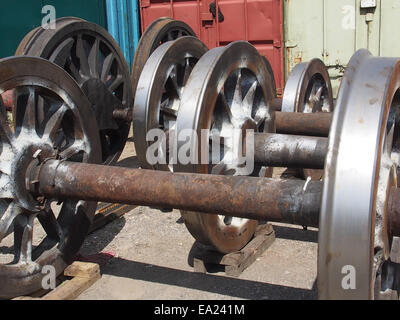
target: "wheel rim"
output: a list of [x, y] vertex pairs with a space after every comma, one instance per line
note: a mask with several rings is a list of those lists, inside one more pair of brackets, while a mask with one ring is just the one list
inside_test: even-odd
[[25, 46], [20, 45], [17, 54], [41, 57], [57, 64], [69, 73], [77, 82], [89, 99], [94, 110], [100, 135], [102, 151], [102, 161], [106, 164], [112, 164], [117, 161], [124, 148], [130, 129], [130, 121], [118, 120], [113, 117], [114, 110], [131, 110], [133, 104], [132, 87], [130, 77], [129, 68], [118, 45], [108, 32], [95, 24], [76, 18], [59, 18], [57, 22], [57, 30], [51, 30], [41, 29], [32, 33], [30, 40], [24, 39]]
[[282, 112], [303, 112], [307, 113], [316, 112], [333, 112], [333, 97], [330, 79], [325, 64], [319, 59], [314, 59], [309, 62], [297, 64], [291, 72], [285, 87], [282, 105]]
[[[376, 281], [388, 282], [380, 273], [382, 269], [390, 267], [388, 259], [390, 249], [391, 237], [388, 231], [386, 212], [389, 188], [397, 185], [398, 151], [398, 125], [400, 73], [400, 65], [397, 59], [372, 57], [367, 50], [358, 50], [350, 61], [340, 89], [330, 132], [328, 153], [326, 158], [325, 175], [321, 211], [319, 235], [318, 280], [319, 297], [323, 299], [364, 299], [379, 298], [382, 292], [373, 293], [381, 286]], [[345, 290], [342, 286], [345, 266], [351, 266], [355, 271], [355, 289]]]
[[168, 170], [172, 170], [169, 159], [168, 151], [160, 145], [157, 149], [159, 154], [165, 154], [166, 163], [150, 164], [147, 160], [146, 153], [148, 148], [151, 144], [145, 138], [150, 129], [160, 129], [164, 131], [168, 137], [174, 135], [176, 119], [178, 114], [184, 88], [191, 72], [197, 62], [200, 58], [208, 49], [201, 41], [193, 37], [183, 37], [174, 41], [170, 41], [157, 48], [151, 56], [145, 66], [138, 84], [138, 89], [136, 93], [134, 109], [133, 123], [136, 153], [142, 168]]
[[[177, 133], [179, 134], [186, 129], [192, 129], [200, 138], [202, 129], [215, 129], [218, 136], [224, 137], [228, 129], [232, 128], [251, 129], [258, 131], [264, 131], [265, 120], [269, 115], [268, 101], [273, 98], [272, 80], [263, 59], [258, 53], [256, 49], [246, 42], [239, 41], [231, 44], [224, 48], [216, 48], [206, 53], [196, 65], [185, 88], [177, 121]], [[226, 253], [239, 250], [246, 245], [253, 235], [257, 226], [257, 221], [241, 219], [229, 219], [216, 215], [195, 213], [182, 211], [182, 215], [188, 229], [196, 239], [204, 244], [212, 246], [222, 253]], [[213, 159], [214, 163], [220, 161], [217, 165], [203, 164], [199, 165], [193, 164], [184, 165], [180, 164], [174, 166], [174, 170], [182, 172], [190, 172], [238, 175], [244, 174], [242, 169], [224, 161], [232, 155], [232, 149], [227, 138], [224, 142], [227, 149], [219, 159]], [[193, 147], [200, 154], [209, 152], [209, 145], [196, 144], [196, 140], [192, 139]], [[178, 151], [186, 143], [178, 140]], [[258, 176], [258, 171], [252, 173]]]
[[[41, 269], [46, 265], [54, 266], [57, 276], [74, 257], [84, 240], [96, 209], [96, 203], [66, 200], [58, 206], [48, 199], [34, 199], [25, 188], [25, 174], [30, 164], [41, 159], [52, 157], [77, 162], [100, 162], [100, 146], [95, 124], [86, 122], [94, 116], [89, 102], [72, 78], [57, 66], [45, 60], [31, 57], [16, 57], [0, 60], [0, 69], [8, 72], [1, 72], [0, 87], [0, 94], [12, 89], [15, 94], [13, 113], [13, 126], [9, 125], [9, 120], [2, 104], [0, 115], [0, 163], [1, 167], [0, 184], [0, 241], [1, 245], [0, 266], [0, 298], [8, 298], [28, 294], [40, 289], [43, 276]], [[40, 227], [44, 231], [43, 238], [37, 238], [35, 232]], [[55, 207], [59, 209], [58, 217]]]
[[143, 69], [148, 59], [155, 50], [162, 44], [169, 41], [175, 40], [181, 37], [188, 36], [196, 37], [196, 35], [189, 25], [181, 21], [174, 20], [168, 17], [164, 17], [153, 21], [145, 31], [139, 41], [132, 66], [132, 80], [133, 96], [135, 97], [138, 82]]
[[[308, 62], [297, 64], [291, 72], [285, 87], [282, 103], [282, 112], [301, 112], [305, 113], [326, 112], [333, 112], [333, 97], [331, 83], [327, 69], [323, 62], [319, 59], [314, 59]], [[314, 180], [320, 180], [323, 175], [323, 170], [307, 169], [303, 169], [298, 173], [301, 177], [306, 178], [310, 177]]]

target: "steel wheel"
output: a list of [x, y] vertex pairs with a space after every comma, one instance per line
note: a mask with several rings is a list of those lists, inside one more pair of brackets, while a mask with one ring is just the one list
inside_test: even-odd
[[166, 163], [154, 165], [147, 162], [146, 155], [147, 149], [151, 143], [146, 140], [146, 135], [149, 130], [154, 129], [163, 129], [167, 136], [174, 135], [176, 119], [178, 114], [184, 87], [188, 79], [193, 68], [200, 58], [208, 49], [201, 41], [193, 37], [183, 37], [174, 41], [170, 41], [162, 45], [156, 49], [147, 62], [143, 70], [136, 93], [134, 109], [133, 123], [136, 153], [142, 168], [152, 169], [161, 169], [168, 170], [169, 157], [167, 150], [159, 147], [158, 154], [165, 154]]
[[[264, 122], [269, 115], [268, 101], [274, 96], [271, 78], [264, 61], [255, 48], [246, 42], [239, 41], [222, 48], [216, 48], [206, 53], [195, 66], [183, 93], [181, 105], [177, 120], [177, 131], [178, 135], [186, 129], [191, 129], [201, 138], [201, 129], [213, 129], [210, 141], [207, 145], [196, 144], [196, 139], [191, 139], [191, 148], [198, 151], [199, 156], [210, 152], [209, 144], [218, 136], [223, 137], [224, 151], [214, 159], [212, 154], [209, 158], [213, 162], [209, 164], [191, 164], [185, 165], [179, 164], [174, 166], [174, 170], [182, 172], [195, 172], [207, 174], [241, 175], [246, 174], [244, 168], [234, 165], [232, 159], [237, 156], [228, 133], [230, 129], [262, 131], [271, 125]], [[222, 253], [226, 253], [239, 250], [246, 245], [253, 235], [257, 226], [257, 221], [235, 218], [231, 218], [210, 214], [206, 215], [194, 212], [181, 212], [187, 228], [195, 238], [203, 244], [212, 246]], [[186, 142], [178, 141], [178, 150], [182, 149]], [[258, 171], [252, 174], [259, 175]]]
[[[325, 112], [332, 112], [334, 107], [333, 102], [333, 97], [331, 83], [327, 69], [323, 62], [319, 59], [314, 59], [308, 62], [297, 64], [291, 72], [285, 87], [282, 103], [282, 112], [302, 112], [306, 113]], [[323, 175], [323, 170], [302, 169], [300, 175], [304, 178], [310, 177], [314, 180], [320, 180]]]
[[57, 30], [35, 29], [24, 38], [17, 50], [16, 54], [42, 57], [59, 65], [73, 77], [87, 96], [94, 110], [100, 135], [102, 150], [102, 161], [106, 164], [112, 164], [116, 162], [124, 148], [130, 129], [130, 122], [114, 119], [113, 114], [114, 110], [131, 110], [133, 103], [132, 88], [128, 66], [118, 45], [109, 33], [98, 25], [76, 18], [59, 18], [57, 22]]
[[26, 173], [29, 167], [47, 158], [56, 158], [79, 162], [100, 163], [100, 144], [92, 110], [89, 102], [74, 80], [59, 67], [43, 59], [31, 57], [15, 57], [0, 61], [0, 95], [13, 89], [14, 95], [13, 117], [8, 116], [0, 100], [0, 283], [0, 298], [8, 298], [28, 294], [40, 289], [43, 276], [41, 272], [44, 265], [52, 265], [58, 275], [71, 262], [84, 240], [96, 209], [96, 203], [66, 200], [57, 204], [50, 199], [33, 198], [28, 190], [36, 185], [26, 186]]
[[163, 43], [177, 39], [184, 36], [191, 36], [196, 37], [196, 35], [189, 25], [181, 21], [178, 21], [168, 17], [164, 17], [156, 20], [149, 25], [141, 37], [137, 47], [132, 67], [132, 79], [133, 97], [135, 97], [137, 86], [143, 69], [148, 59], [155, 50]]
[[[389, 191], [392, 186], [397, 186], [397, 171], [399, 158], [400, 64], [398, 59], [374, 57], [366, 50], [358, 50], [351, 59], [341, 85], [329, 137], [329, 146], [325, 169], [325, 177], [321, 210], [319, 236], [318, 281], [319, 297], [323, 299], [367, 299], [396, 296], [389, 257], [392, 238], [389, 231], [386, 211]], [[355, 287], [347, 290], [342, 285], [344, 276], [351, 268], [355, 273]]]
[[319, 59], [314, 59], [308, 62], [297, 64], [292, 70], [285, 86], [284, 94], [282, 104], [282, 112], [302, 112], [306, 113], [319, 112], [333, 112], [333, 98], [331, 84], [328, 72], [323, 62]]

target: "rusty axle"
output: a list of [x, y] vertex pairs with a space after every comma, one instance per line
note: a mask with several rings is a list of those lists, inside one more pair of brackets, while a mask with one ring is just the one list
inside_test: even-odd
[[276, 132], [284, 134], [293, 134], [300, 135], [313, 136], [328, 137], [331, 123], [332, 119], [332, 113], [327, 113], [323, 112], [317, 113], [286, 112], [285, 112], [275, 112], [275, 118]]
[[261, 133], [256, 133], [254, 137], [254, 162], [273, 167], [284, 167], [318, 169], [323, 169], [328, 148], [328, 138], [320, 137], [313, 137], [281, 134]]
[[187, 173], [174, 173], [158, 171], [135, 169], [50, 160], [30, 172], [28, 178], [30, 191], [35, 195], [57, 200], [70, 199], [92, 201], [98, 201], [179, 209], [224, 215], [266, 221], [272, 221], [316, 227], [318, 226], [322, 185], [321, 181], [282, 180], [265, 178], [230, 176], [207, 175]]

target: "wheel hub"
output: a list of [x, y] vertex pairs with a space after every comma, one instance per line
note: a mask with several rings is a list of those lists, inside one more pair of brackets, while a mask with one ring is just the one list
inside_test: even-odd
[[114, 110], [119, 109], [123, 109], [123, 105], [121, 103], [107, 88], [103, 81], [99, 79], [93, 78], [84, 82], [81, 88], [85, 93], [91, 103], [96, 115], [97, 123], [99, 130], [110, 130], [108, 129], [117, 130], [118, 128], [118, 124], [116, 120], [114, 120], [113, 114]]
[[44, 203], [44, 199], [36, 199], [31, 195], [30, 190], [31, 186], [26, 185], [27, 177], [31, 168], [38, 165], [43, 159], [52, 158], [56, 158], [56, 150], [49, 145], [45, 144], [32, 144], [28, 143], [27, 145], [23, 146], [19, 152], [14, 156], [10, 164], [12, 169], [11, 179], [13, 183], [12, 187], [15, 201], [16, 201], [18, 205], [29, 212], [39, 212]]

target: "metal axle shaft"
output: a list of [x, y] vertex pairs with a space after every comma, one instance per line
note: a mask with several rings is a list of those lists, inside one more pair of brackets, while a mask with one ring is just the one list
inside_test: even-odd
[[254, 162], [273, 167], [285, 167], [317, 169], [323, 169], [328, 148], [328, 138], [320, 137], [314, 137], [265, 133], [256, 133], [254, 137]]
[[28, 173], [27, 186], [34, 195], [58, 200], [69, 199], [92, 201], [98, 201], [179, 209], [224, 215], [266, 221], [272, 221], [316, 227], [318, 226], [322, 187], [321, 181], [282, 180], [263, 178], [236, 176], [225, 176], [167, 172], [135, 169], [50, 160], [45, 162]]
[[324, 112], [316, 113], [287, 112], [286, 112], [275, 112], [275, 118], [276, 132], [284, 134], [293, 134], [300, 135], [313, 136], [328, 137], [332, 120], [333, 114]]

